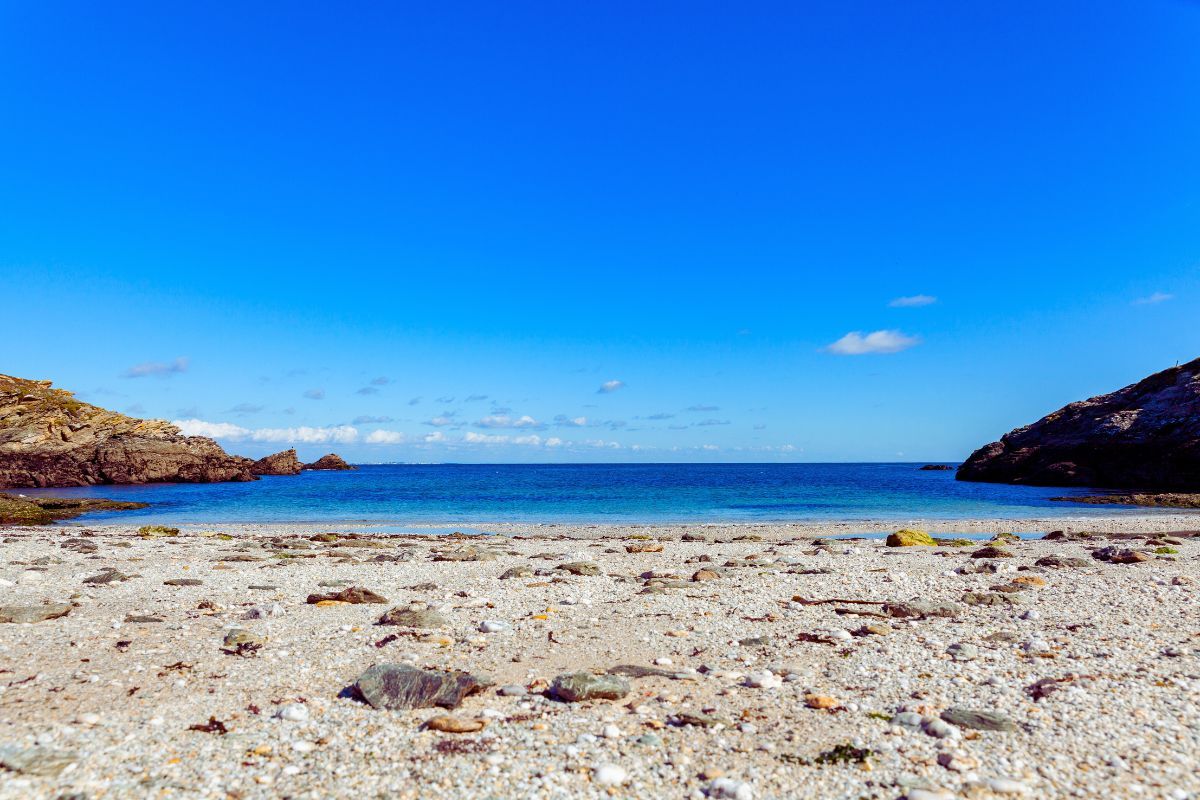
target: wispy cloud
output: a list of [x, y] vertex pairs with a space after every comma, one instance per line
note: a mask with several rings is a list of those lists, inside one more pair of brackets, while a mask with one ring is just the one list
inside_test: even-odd
[[409, 406], [415, 406], [419, 404], [422, 400], [422, 398], [418, 396], [419, 397], [414, 397], [409, 400], [408, 403]]
[[622, 381], [618, 380], [610, 380], [603, 383], [596, 392], [602, 394], [612, 393], [624, 388], [626, 384]]
[[374, 386], [383, 386], [388, 385], [391, 381], [391, 379], [385, 376], [381, 376], [375, 378], [370, 381], [370, 384]]
[[351, 426], [272, 428], [249, 429], [228, 422], [209, 422], [197, 419], [185, 419], [172, 421], [186, 435], [195, 435], [234, 441], [248, 441], [282, 443], [338, 443], [345, 444], [357, 442], [359, 436], [357, 429]]
[[422, 424], [435, 427], [444, 427], [454, 425], [458, 422], [454, 418], [454, 412], [449, 412], [435, 417]]
[[265, 406], [248, 403], [240, 403], [229, 409], [227, 413], [243, 415], [255, 414], [263, 410]]
[[686, 410], [690, 412], [714, 412], [720, 410], [718, 406], [712, 405], [699, 404], [688, 407]]
[[466, 397], [464, 402], [478, 402], [483, 401], [488, 399], [489, 395], [478, 394], [474, 394]]
[[920, 343], [920, 337], [906, 335], [897, 330], [881, 330], [866, 334], [856, 331], [847, 334], [826, 348], [828, 352], [839, 355], [890, 354], [908, 349]]
[[1174, 298], [1173, 294], [1161, 292], [1155, 292], [1150, 295], [1145, 297], [1139, 298], [1133, 301], [1133, 305], [1152, 305], [1162, 303], [1170, 300]]
[[561, 427], [586, 427], [589, 423], [587, 416], [569, 417], [560, 414], [556, 416], [554, 420], [555, 424]]
[[303, 397], [313, 400], [323, 400], [325, 396], [325, 390], [320, 388], [313, 388], [303, 392]]
[[186, 372], [189, 366], [189, 359], [185, 357], [180, 357], [168, 362], [146, 362], [130, 367], [120, 377], [129, 378], [156, 377], [165, 378]]
[[721, 426], [731, 424], [729, 420], [711, 419], [706, 419], [696, 423], [696, 427]]
[[353, 424], [386, 424], [395, 420], [389, 416], [380, 416], [362, 415], [356, 417], [352, 420]]
[[521, 429], [526, 428], [539, 429], [545, 426], [529, 415], [523, 415], [519, 417], [514, 417], [507, 415], [488, 415], [474, 423], [476, 427], [488, 429], [505, 428]]
[[921, 307], [931, 305], [937, 302], [937, 297], [924, 294], [917, 294], [917, 295], [898, 297], [889, 302], [889, 307], [898, 308], [906, 308]]
[[676, 416], [674, 413], [660, 412], [645, 417], [645, 419], [652, 421], [662, 421], [674, 418]]
[[368, 386], [360, 388], [356, 392], [356, 394], [363, 395], [373, 395], [379, 393], [379, 389], [374, 386]]

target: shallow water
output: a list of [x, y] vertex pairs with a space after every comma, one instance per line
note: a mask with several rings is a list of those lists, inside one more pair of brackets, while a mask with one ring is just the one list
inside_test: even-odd
[[1048, 497], [1087, 494], [1081, 490], [957, 482], [953, 472], [921, 471], [918, 464], [863, 464], [380, 465], [366, 465], [349, 472], [305, 472], [297, 476], [270, 476], [248, 483], [107, 486], [67, 489], [23, 490], [27, 494], [98, 496], [152, 503], [144, 511], [95, 514], [83, 519], [99, 521], [201, 523], [230, 522], [414, 523], [547, 522], [597, 523], [614, 522], [691, 522], [879, 520], [1108, 516], [1124, 513], [1152, 514], [1152, 509], [1050, 502]]

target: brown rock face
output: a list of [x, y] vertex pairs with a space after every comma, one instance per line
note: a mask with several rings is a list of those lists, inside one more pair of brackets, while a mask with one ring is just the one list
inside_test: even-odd
[[0, 487], [82, 486], [96, 484], [243, 481], [255, 480], [249, 459], [229, 455], [211, 438], [182, 435], [178, 428], [163, 420], [142, 420], [116, 413], [76, 400], [71, 392], [53, 388], [49, 381], [33, 381], [0, 374]]
[[303, 467], [297, 456], [297, 451], [293, 448], [256, 460], [249, 469], [254, 475], [295, 475], [300, 473]]
[[1113, 393], [1070, 404], [1031, 425], [1017, 429], [976, 451], [957, 471], [958, 480], [1054, 486], [1084, 486], [1155, 491], [1195, 491], [1200, 489], [1200, 358], [1161, 372]]
[[314, 470], [351, 470], [356, 469], [336, 454], [331, 453], [324, 456], [314, 462], [304, 465], [303, 469]]

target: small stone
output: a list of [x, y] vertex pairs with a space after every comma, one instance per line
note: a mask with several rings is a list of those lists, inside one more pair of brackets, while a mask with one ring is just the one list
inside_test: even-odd
[[497, 691], [497, 693], [502, 696], [515, 697], [525, 697], [528, 693], [526, 687], [518, 685], [503, 685]]
[[602, 730], [602, 737], [609, 739], [616, 739], [621, 737], [621, 731], [619, 727], [614, 724], [607, 724]]
[[448, 733], [471, 733], [480, 731], [487, 725], [486, 720], [467, 718], [449, 715], [440, 715], [431, 718], [424, 723], [424, 727], [430, 730]]
[[1029, 793], [1030, 789], [1023, 782], [1008, 778], [999, 777], [987, 780], [986, 785], [993, 792], [1000, 794], [1008, 794], [1012, 795]]
[[829, 696], [814, 694], [809, 694], [804, 697], [805, 704], [808, 708], [813, 709], [827, 710], [839, 707], [838, 701], [834, 698]]
[[83, 580], [83, 583], [95, 585], [105, 585], [117, 582], [123, 582], [129, 580], [132, 576], [125, 574], [114, 568], [110, 567], [104, 569], [100, 573], [88, 577]]
[[782, 678], [767, 670], [749, 673], [745, 679], [745, 685], [752, 688], [777, 688], [783, 685]]
[[710, 568], [702, 568], [693, 573], [690, 581], [697, 582], [716, 580], [720, 579], [722, 576], [717, 570]]
[[50, 603], [36, 606], [0, 606], [0, 623], [29, 624], [50, 620], [66, 616], [73, 607], [69, 604], [58, 604]]
[[977, 647], [968, 643], [956, 643], [951, 645], [947, 649], [947, 653], [956, 661], [971, 661], [978, 658], [979, 652]]
[[624, 678], [610, 674], [600, 675], [584, 672], [577, 672], [557, 676], [551, 684], [549, 692], [552, 697], [568, 702], [578, 702], [601, 699], [608, 700], [619, 700], [629, 693], [630, 685]]
[[988, 545], [977, 550], [971, 553], [971, 558], [984, 558], [988, 559], [1003, 558], [1011, 558], [1015, 555], [1010, 551], [1002, 547], [992, 545]]
[[753, 800], [754, 794], [751, 786], [747, 783], [725, 777], [721, 777], [712, 781], [704, 790], [706, 795], [711, 798], [721, 798], [727, 800]]
[[958, 707], [953, 707], [943, 712], [940, 717], [947, 722], [962, 727], [979, 730], [1011, 732], [1018, 730], [1018, 726], [1007, 717], [999, 713]]
[[197, 586], [202, 585], [203, 581], [199, 579], [191, 578], [176, 578], [172, 579], [169, 579], [163, 582], [163, 585], [168, 586], [182, 587], [187, 586]]
[[609, 764], [605, 764], [595, 767], [593, 774], [593, 779], [596, 784], [602, 786], [617, 786], [623, 784], [627, 779], [627, 773], [623, 768], [617, 765]]
[[275, 716], [280, 719], [287, 721], [302, 722], [309, 720], [309, 711], [307, 706], [302, 703], [289, 703], [280, 707]]
[[533, 577], [535, 573], [533, 569], [527, 566], [516, 566], [507, 570], [499, 576], [499, 580], [505, 580], [519, 578]]
[[450, 627], [451, 622], [438, 612], [430, 609], [416, 609], [397, 607], [389, 610], [378, 618], [376, 625], [391, 625], [422, 629], [430, 629]]
[[326, 594], [309, 594], [306, 603], [315, 605], [325, 601], [333, 601], [338, 603], [361, 604], [384, 604], [388, 602], [387, 598], [363, 587], [352, 586], [338, 592]]
[[73, 752], [56, 750], [45, 747], [37, 747], [23, 748], [15, 746], [2, 746], [0, 750], [0, 765], [8, 770], [19, 774], [42, 777], [57, 777], [80, 758]]
[[603, 574], [598, 564], [590, 562], [570, 562], [562, 564], [556, 566], [555, 569], [564, 571], [579, 576], [599, 576]]
[[479, 625], [479, 631], [485, 633], [494, 633], [507, 631], [511, 630], [511, 625], [503, 621], [491, 620], [484, 620]]

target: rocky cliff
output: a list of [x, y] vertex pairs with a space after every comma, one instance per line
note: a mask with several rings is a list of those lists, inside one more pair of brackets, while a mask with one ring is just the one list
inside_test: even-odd
[[292, 448], [257, 460], [250, 467], [251, 472], [256, 475], [295, 475], [300, 473], [303, 467], [298, 458], [296, 450]]
[[1017, 429], [976, 451], [957, 471], [958, 480], [1015, 483], [1052, 486], [1084, 486], [1155, 491], [1200, 491], [1200, 358], [1158, 373], [1116, 392], [1073, 403], [1030, 425]]
[[121, 483], [247, 481], [256, 479], [251, 470], [252, 460], [228, 454], [211, 438], [182, 435], [179, 429], [165, 421], [136, 419], [76, 400], [71, 392], [53, 388], [49, 381], [32, 381], [0, 374], [0, 487], [70, 486]]
[[304, 469], [313, 470], [353, 470], [355, 467], [347, 463], [343, 458], [336, 454], [330, 453], [311, 463], [304, 465]]

